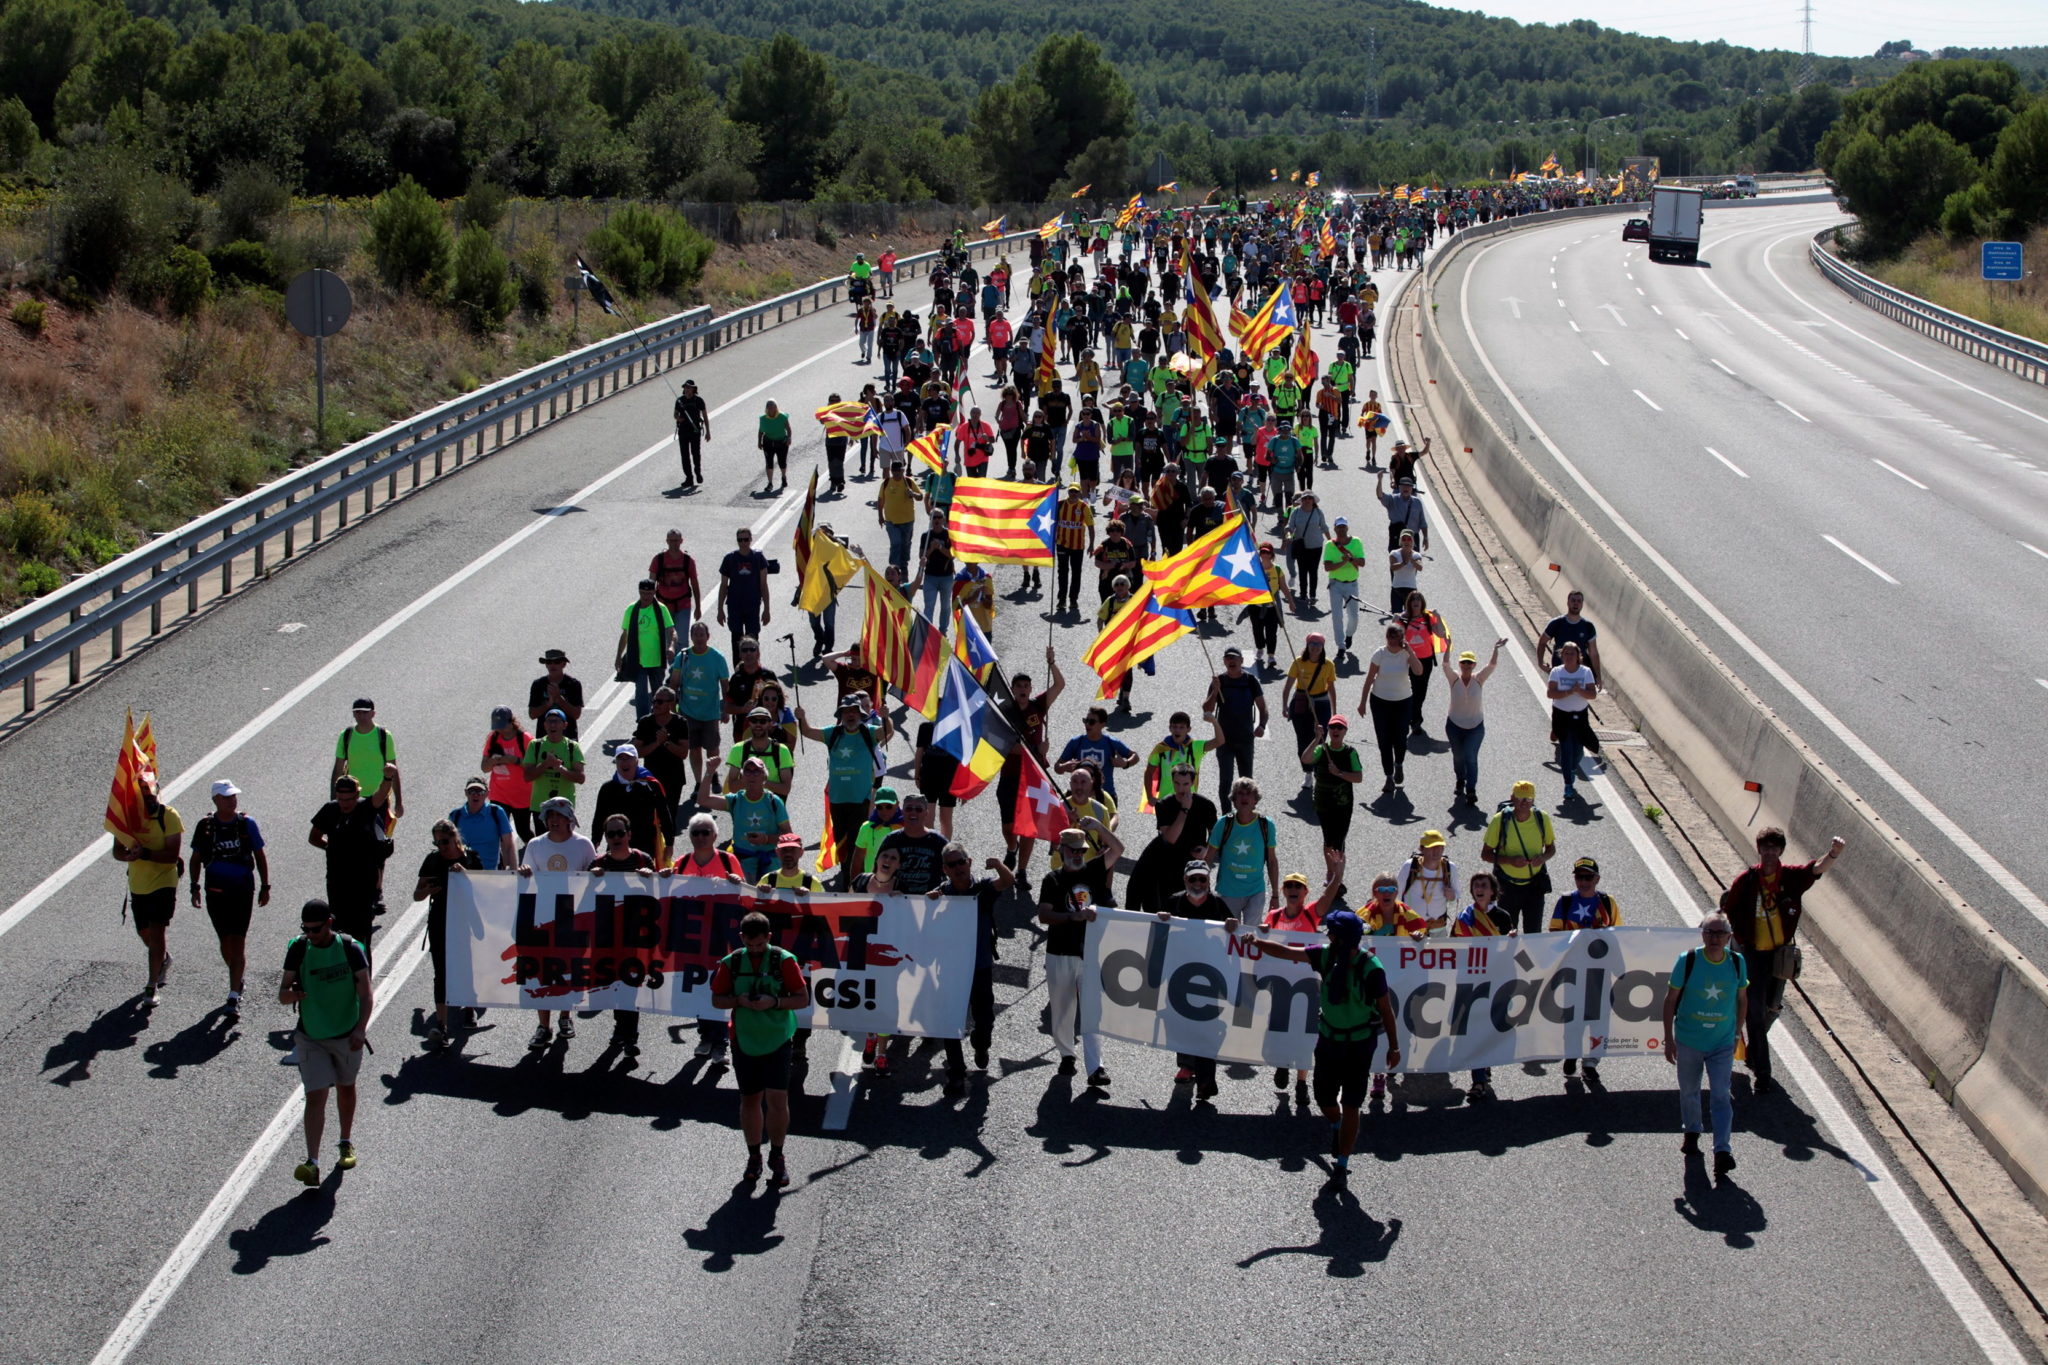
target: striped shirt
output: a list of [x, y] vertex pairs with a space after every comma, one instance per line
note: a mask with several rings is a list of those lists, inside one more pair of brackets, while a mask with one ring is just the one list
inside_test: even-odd
[[1057, 548], [1071, 550], [1085, 550], [1094, 518], [1093, 509], [1084, 501], [1076, 499], [1065, 499], [1058, 504], [1055, 532], [1055, 541]]

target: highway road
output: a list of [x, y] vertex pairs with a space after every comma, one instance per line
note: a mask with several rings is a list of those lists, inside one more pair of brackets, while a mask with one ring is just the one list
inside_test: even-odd
[[[1738, 1179], [1718, 1191], [1685, 1180], [1668, 1068], [1660, 1060], [1612, 1061], [1596, 1094], [1547, 1065], [1497, 1077], [1503, 1103], [1473, 1111], [1446, 1078], [1414, 1077], [1369, 1125], [1349, 1196], [1325, 1187], [1321, 1125], [1276, 1099], [1264, 1075], [1231, 1077], [1213, 1111], [1191, 1110], [1167, 1055], [1112, 1043], [1106, 1095], [1056, 1077], [1042, 1030], [1041, 945], [1021, 901], [1006, 908], [994, 1068], [951, 1100], [928, 1050], [828, 1113], [832, 1045], [815, 1046], [790, 1149], [796, 1184], [782, 1198], [733, 1190], [741, 1156], [732, 1086], [652, 1028], [637, 1064], [604, 1054], [601, 1019], [564, 1052], [530, 1058], [521, 1021], [497, 1012], [455, 1053], [421, 1051], [430, 977], [400, 897], [377, 943], [381, 1001], [358, 1131], [363, 1167], [313, 1193], [292, 1183], [298, 1106], [284, 1009], [266, 1001], [298, 901], [319, 888], [318, 856], [303, 842], [350, 699], [368, 692], [396, 737], [411, 799], [393, 875], [401, 885], [474, 764], [492, 704], [517, 701], [543, 647], [563, 646], [595, 690], [635, 579], [672, 524], [711, 562], [748, 526], [785, 560], [797, 495], [763, 496], [755, 471], [751, 419], [770, 396], [798, 414], [861, 382], [844, 320], [821, 314], [716, 353], [691, 368], [716, 413], [712, 493], [680, 497], [661, 386], [633, 389], [399, 504], [161, 642], [0, 745], [0, 812], [16, 835], [0, 874], [0, 1218], [5, 1361], [551, 1361], [655, 1352], [678, 1360], [1218, 1357], [1629, 1358], [1708, 1338], [1727, 1360], [1863, 1360], [1871, 1338], [1922, 1359], [2017, 1359], [2007, 1321], [1917, 1206], [1796, 1026], [1780, 1032], [1792, 1094], [1738, 1107]], [[112, 862], [71, 863], [94, 839], [123, 708], [153, 711], [174, 803], [194, 820], [214, 775], [233, 776], [269, 836], [279, 895], [251, 935], [253, 1003], [238, 1029], [220, 1021], [221, 975], [202, 914], [180, 910], [171, 988], [153, 1016], [137, 1008], [143, 969]], [[1563, 858], [1596, 855], [1631, 924], [1686, 924], [1701, 906], [1622, 793], [1600, 778], [1559, 818]], [[1446, 830], [1454, 860], [1476, 866], [1477, 813], [1448, 811], [1449, 764], [1439, 741], [1411, 758], [1409, 798], [1370, 798], [1350, 837], [1354, 882], [1406, 854], [1424, 827]], [[1484, 790], [1528, 774], [1558, 808], [1533, 669], [1517, 653], [1491, 686]], [[1069, 679], [1051, 728], [1058, 742], [1077, 732], [1092, 680], [1077, 663], [1093, 627], [1045, 618], [1008, 570], [995, 638], [1010, 666], [1037, 673], [1049, 628]], [[1509, 633], [1455, 538], [1444, 536], [1424, 582], [1464, 648]], [[1207, 687], [1208, 664], [1186, 640], [1139, 682], [1125, 740], [1141, 750]], [[1288, 868], [1318, 863], [1314, 830], [1291, 818], [1290, 732], [1278, 723], [1257, 756]], [[1356, 440], [1320, 482], [1335, 509], [1376, 525]], [[801, 756], [792, 812], [815, 835], [821, 778], [815, 750]], [[1001, 851], [990, 799], [964, 809], [958, 833], [978, 855]], [[869, 483], [820, 513], [849, 531], [873, 525]], [[621, 733], [604, 688], [585, 735]], [[796, 489], [821, 447], [800, 418]]]
[[1437, 287], [1448, 342], [1508, 431], [1714, 649], [2025, 954], [2048, 961], [2048, 846], [2035, 836], [2028, 802], [2013, 797], [2048, 760], [2048, 392], [1864, 311], [1811, 268], [1806, 249], [1818, 229], [1844, 221], [1829, 202], [1710, 205], [1698, 266], [1649, 264], [1643, 244], [1622, 242], [1618, 219], [1548, 224], [1463, 253]]

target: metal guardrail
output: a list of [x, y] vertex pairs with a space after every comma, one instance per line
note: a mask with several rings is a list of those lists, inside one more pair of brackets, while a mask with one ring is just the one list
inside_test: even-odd
[[1834, 228], [1817, 233], [1809, 249], [1811, 260], [1824, 276], [1866, 307], [1977, 359], [2035, 383], [2048, 384], [2048, 345], [1989, 325], [1937, 305], [1864, 274], [1826, 250], [1824, 243], [1833, 237]]
[[[219, 599], [244, 587], [316, 547], [324, 537], [422, 487], [603, 399], [736, 341], [843, 301], [847, 280], [839, 276], [714, 318], [700, 307], [624, 332], [494, 383], [378, 432], [226, 504], [26, 605], [0, 621], [0, 690], [20, 687], [20, 713], [34, 711], [43, 674], [59, 670], [58, 688], [75, 687], [124, 658], [135, 618], [145, 615], [144, 640], [174, 628]], [[1036, 230], [968, 243], [968, 255], [982, 258], [1030, 242]], [[929, 272], [938, 251], [898, 258], [898, 282]]]

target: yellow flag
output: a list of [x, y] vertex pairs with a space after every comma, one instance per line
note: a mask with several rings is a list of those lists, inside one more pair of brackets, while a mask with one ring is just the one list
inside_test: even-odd
[[806, 614], [819, 615], [827, 608], [858, 570], [858, 562], [844, 544], [821, 531], [814, 534], [811, 553], [797, 604]]

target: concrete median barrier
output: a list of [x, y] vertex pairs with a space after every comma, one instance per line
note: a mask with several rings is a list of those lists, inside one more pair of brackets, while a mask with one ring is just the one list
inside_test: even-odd
[[[1449, 452], [1506, 546], [1537, 584], [1555, 581], [1560, 611], [1566, 583], [1600, 603], [1603, 662], [1613, 689], [1737, 846], [1745, 849], [1760, 825], [1779, 824], [1801, 854], [1824, 848], [1832, 834], [1848, 838], [1850, 850], [1810, 899], [1805, 928], [1850, 986], [2037, 1204], [2048, 1212], [2048, 979], [1989, 924], [1701, 639], [1529, 459], [1480, 403], [1468, 376], [1443, 344], [1430, 292], [1435, 280], [1467, 242], [1517, 228], [1514, 220], [1465, 233], [1427, 268], [1416, 326], [1396, 339], [1415, 346], [1421, 369], [1410, 402], [1432, 405], [1451, 430], [1436, 448]], [[1526, 225], [1556, 221], [1545, 213]]]

